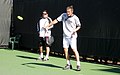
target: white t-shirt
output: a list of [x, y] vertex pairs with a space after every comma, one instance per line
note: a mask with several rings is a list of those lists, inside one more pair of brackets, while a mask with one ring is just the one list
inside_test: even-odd
[[63, 37], [70, 38], [72, 37], [70, 36], [74, 36], [77, 37], [77, 32], [76, 32], [74, 33], [76, 34], [72, 35], [74, 28], [75, 30], [77, 26], [80, 27], [81, 27], [81, 24], [79, 18], [75, 15], [74, 15], [70, 17], [65, 13], [61, 14], [57, 19], [58, 21], [62, 21], [63, 23]]
[[[46, 29], [42, 28], [49, 24], [49, 20], [50, 20], [51, 23], [52, 19], [49, 17], [48, 18], [43, 18], [39, 20], [39, 24], [40, 26], [39, 26], [39, 37], [48, 37], [51, 36], [51, 29], [48, 29], [47, 32]], [[53, 25], [50, 27], [51, 28], [53, 27]], [[50, 19], [48, 20], [48, 19]]]

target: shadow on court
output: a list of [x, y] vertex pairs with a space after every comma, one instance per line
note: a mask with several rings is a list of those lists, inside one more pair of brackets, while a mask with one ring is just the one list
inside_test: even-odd
[[[63, 67], [51, 64], [41, 63], [26, 63], [21, 65], [24, 65], [31, 68], [36, 68], [32, 66], [29, 65], [36, 65], [49, 67], [54, 68], [58, 68], [64, 70]], [[70, 70], [77, 71], [76, 69], [72, 69]]]
[[116, 73], [120, 74], [120, 67], [116, 68], [112, 68], [106, 69], [93, 69], [91, 70], [99, 71], [103, 71]]
[[[26, 64], [21, 64], [27, 66], [27, 67], [36, 68], [32, 66], [29, 65], [37, 65], [49, 67], [58, 68], [62, 68], [60, 69], [64, 68], [56, 65], [43, 63], [24, 63]], [[27, 56], [16, 55], [16, 57], [18, 57], [28, 59], [32, 59], [36, 60], [38, 58]]]
[[17, 55], [15, 56], [18, 57], [28, 59], [35, 59], [36, 60], [38, 58], [32, 57], [25, 56]]
[[[55, 65], [53, 65], [54, 63], [53, 64], [41, 63], [25, 63], [21, 65], [24, 65], [31, 68], [35, 68], [35, 67], [31, 65], [33, 65], [46, 66], [47, 67], [58, 68], [63, 69], [63, 67]], [[33, 59], [37, 61], [38, 58], [27, 56], [16, 55], [16, 57], [18, 57], [26, 59]], [[72, 70], [77, 71], [76, 69], [72, 69]], [[43, 62], [44, 62], [44, 61], [43, 60]]]
[[[25, 65], [29, 67], [31, 67], [28, 65], [36, 65], [49, 67], [56, 68], [61, 68], [62, 70], [63, 67], [51, 64], [41, 63], [26, 63], [21, 65]], [[33, 66], [32, 68], [34, 68]]]

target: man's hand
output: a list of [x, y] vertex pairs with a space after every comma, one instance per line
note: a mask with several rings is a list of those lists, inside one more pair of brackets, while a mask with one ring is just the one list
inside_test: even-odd
[[81, 27], [77, 27], [77, 28], [73, 30], [72, 34], [73, 34], [79, 30], [80, 28]]
[[71, 36], [72, 38], [74, 34], [75, 36], [75, 33], [81, 28], [79, 27], [78, 27], [72, 31]]
[[55, 24], [58, 23], [57, 19], [56, 19], [49, 24], [45, 26], [43, 27], [48, 30], [50, 26]]
[[76, 30], [73, 30], [72, 35], [75, 35]]

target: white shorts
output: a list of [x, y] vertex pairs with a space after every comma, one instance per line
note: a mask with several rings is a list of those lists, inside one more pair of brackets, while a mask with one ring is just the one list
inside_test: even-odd
[[69, 48], [69, 44], [70, 45], [72, 49], [77, 49], [77, 38], [76, 37], [70, 38], [63, 37], [63, 48]]

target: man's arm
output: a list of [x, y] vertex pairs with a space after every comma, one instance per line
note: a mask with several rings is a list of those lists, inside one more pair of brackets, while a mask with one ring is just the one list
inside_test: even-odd
[[72, 35], [74, 35], [76, 31], [77, 32], [80, 28], [81, 27], [77, 27], [77, 28], [73, 30]]
[[76, 15], [75, 20], [75, 21], [77, 28], [73, 30], [73, 33], [78, 31], [81, 27], [81, 24], [79, 19]]
[[77, 27], [73, 32], [77, 32], [80, 28], [81, 27]]
[[58, 24], [58, 20], [56, 19], [52, 21], [52, 22], [43, 28], [47, 29], [51, 26], [56, 24], [57, 22]]

